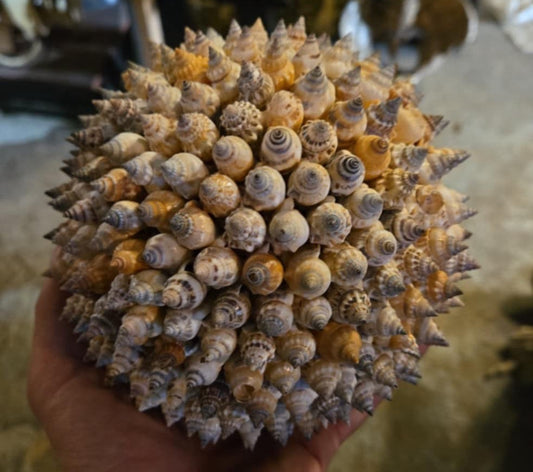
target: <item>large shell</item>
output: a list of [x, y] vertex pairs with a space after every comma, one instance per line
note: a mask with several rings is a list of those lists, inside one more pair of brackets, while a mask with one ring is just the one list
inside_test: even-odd
[[476, 213], [467, 206], [467, 196], [446, 187], [441, 180], [470, 156], [463, 150], [434, 146], [431, 141], [448, 123], [441, 115], [426, 115], [417, 107], [421, 98], [408, 78], [395, 80], [396, 66], [381, 67], [378, 53], [359, 62], [349, 35], [332, 44], [329, 35], [307, 35], [303, 16], [287, 27], [282, 19], [269, 37], [260, 19], [248, 28], [232, 21], [226, 39], [210, 28], [205, 33], [186, 28], [183, 43], [176, 49], [151, 43], [148, 48], [150, 69], [132, 63], [123, 76], [126, 92], [100, 89], [103, 99], [93, 101], [98, 113], [79, 117], [85, 128], [67, 138], [75, 147], [61, 169], [71, 179], [47, 191], [51, 206], [69, 219], [44, 236], [57, 246], [48, 274], [70, 295], [60, 316], [72, 324], [76, 336], [88, 347], [83, 359], [106, 369], [105, 384], [128, 384], [133, 404], [141, 411], [160, 407], [168, 426], [181, 422], [189, 436], [197, 433], [202, 447], [238, 433], [246, 448], [253, 448], [263, 429], [285, 446], [295, 428], [306, 438], [337, 420], [349, 421], [352, 407], [372, 415], [375, 399], [390, 399], [400, 380], [418, 383], [420, 344], [448, 345], [434, 318], [462, 304], [457, 283], [478, 266], [464, 244], [471, 234], [459, 224]]

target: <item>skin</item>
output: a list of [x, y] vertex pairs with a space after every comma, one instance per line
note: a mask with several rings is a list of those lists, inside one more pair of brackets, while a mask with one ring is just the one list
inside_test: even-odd
[[68, 294], [61, 292], [54, 280], [46, 279], [36, 306], [35, 328], [28, 381], [28, 397], [31, 408], [44, 428], [64, 471], [136, 472], [147, 471], [168, 472], [212, 470], [223, 471], [238, 470], [308, 472], [325, 471], [338, 448], [364, 422], [367, 415], [356, 411], [352, 412], [350, 425], [340, 422], [320, 431], [309, 441], [295, 435], [284, 449], [265, 434], [261, 436], [253, 452], [244, 450], [237, 434], [213, 446], [202, 449], [197, 438], [189, 439], [180, 427], [166, 428], [160, 413], [139, 413], [130, 401], [126, 390], [104, 387], [103, 371], [81, 362], [85, 347], [75, 342], [71, 327], [58, 319]]

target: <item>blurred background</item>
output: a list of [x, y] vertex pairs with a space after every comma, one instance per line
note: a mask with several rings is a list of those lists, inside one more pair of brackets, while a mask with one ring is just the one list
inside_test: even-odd
[[400, 73], [413, 73], [423, 98], [423, 112], [444, 115], [451, 123], [437, 139], [436, 145], [470, 150], [472, 157], [446, 179], [448, 185], [472, 197], [470, 203], [480, 214], [465, 225], [473, 233], [472, 252], [483, 268], [462, 284], [465, 306], [439, 318], [451, 348], [431, 348], [421, 364], [423, 377], [418, 386], [403, 384], [391, 403], [382, 404], [371, 419], [342, 446], [330, 467], [331, 472], [354, 470], [369, 472], [408, 471], [530, 471], [529, 453], [533, 437], [533, 288], [533, 92], [533, 2], [529, 0], [481, 0], [477, 2], [454, 0], [300, 0], [271, 0], [267, 2], [199, 0], [0, 0], [0, 255], [0, 471], [52, 472], [59, 469], [45, 436], [29, 410], [25, 397], [25, 382], [32, 330], [34, 305], [52, 245], [41, 236], [59, 223], [60, 217], [47, 206], [43, 192], [63, 180], [58, 169], [71, 148], [64, 139], [79, 126], [74, 116], [92, 111], [91, 99], [99, 97], [98, 88], [120, 88], [120, 73], [130, 60], [145, 64], [149, 40], [179, 46], [185, 25], [204, 31], [211, 26], [225, 35], [231, 18], [250, 25], [259, 15], [270, 32], [280, 17], [289, 22], [304, 14], [308, 32], [329, 33], [334, 38], [350, 33], [362, 56], [379, 51], [384, 62], [399, 62]]

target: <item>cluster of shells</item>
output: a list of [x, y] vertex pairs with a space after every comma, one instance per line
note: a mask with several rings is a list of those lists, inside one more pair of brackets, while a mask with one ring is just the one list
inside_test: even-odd
[[185, 41], [178, 49], [153, 44], [151, 69], [132, 64], [123, 75], [126, 92], [103, 91], [103, 99], [93, 102], [99, 113], [80, 117], [86, 128], [71, 135], [70, 141], [77, 146], [63, 169], [72, 180], [48, 191], [53, 208], [65, 213], [67, 220], [47, 235], [58, 247], [50, 273], [70, 295], [62, 314], [87, 345], [86, 360], [105, 367], [108, 384], [127, 383], [139, 411], [160, 406], [169, 426], [183, 419], [188, 435], [198, 434], [203, 446], [238, 432], [247, 448], [253, 448], [263, 428], [284, 445], [295, 427], [307, 438], [320, 428], [340, 419], [348, 422], [352, 407], [371, 414], [375, 395], [389, 400], [400, 379], [415, 384], [418, 378], [419, 345], [448, 345], [434, 320], [436, 315], [461, 304], [456, 283], [477, 266], [463, 243], [470, 234], [458, 224], [475, 213], [465, 205], [466, 197], [442, 185], [441, 178], [469, 156], [463, 151], [431, 147], [430, 141], [446, 125], [442, 117], [425, 115], [417, 108], [419, 97], [408, 80], [396, 79], [394, 66], [381, 68], [377, 55], [360, 61], [347, 37], [332, 44], [328, 36], [307, 35], [303, 18], [287, 28], [282, 20], [269, 37], [259, 19], [252, 27], [241, 27], [234, 21], [225, 40], [211, 29], [207, 34], [186, 30]]

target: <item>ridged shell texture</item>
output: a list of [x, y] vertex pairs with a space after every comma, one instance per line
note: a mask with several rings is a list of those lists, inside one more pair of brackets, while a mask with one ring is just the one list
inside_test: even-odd
[[197, 434], [204, 446], [237, 432], [251, 449], [264, 429], [284, 445], [296, 427], [308, 438], [318, 429], [340, 420], [347, 421], [352, 407], [372, 414], [374, 395], [389, 399], [400, 380], [417, 383], [420, 345], [448, 345], [434, 318], [461, 303], [456, 283], [478, 266], [466, 250], [465, 240], [471, 235], [459, 223], [476, 213], [465, 204], [467, 197], [443, 185], [440, 179], [469, 156], [465, 151], [432, 147], [431, 140], [447, 124], [441, 116], [424, 115], [418, 108], [418, 95], [408, 80], [395, 78], [394, 67], [381, 68], [377, 56], [360, 60], [346, 37], [331, 45], [305, 33], [304, 19], [286, 27], [282, 20], [269, 37], [259, 19], [252, 27], [241, 27], [234, 21], [226, 38], [187, 31], [185, 43], [176, 49], [153, 44], [151, 68], [132, 65], [123, 75], [126, 92], [103, 91], [103, 99], [95, 101], [98, 114], [80, 117], [85, 127], [68, 138], [76, 147], [62, 169], [72, 179], [48, 191], [52, 206], [68, 218], [46, 236], [58, 247], [50, 273], [71, 294], [62, 313], [87, 346], [86, 360], [106, 369], [108, 384], [129, 383], [132, 399], [139, 410], [160, 407], [169, 426], [182, 419], [189, 435]]

